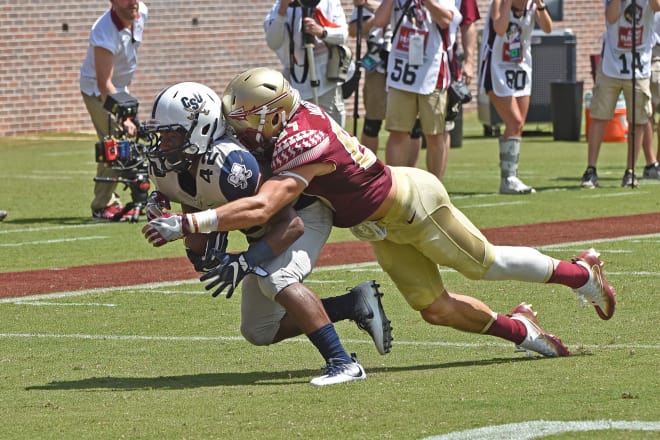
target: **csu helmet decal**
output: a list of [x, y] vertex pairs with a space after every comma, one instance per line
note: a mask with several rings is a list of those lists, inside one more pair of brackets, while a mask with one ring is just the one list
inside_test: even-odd
[[200, 93], [195, 93], [191, 96], [193, 97], [185, 96], [181, 98], [181, 103], [184, 109], [191, 113], [190, 114], [187, 119], [194, 120], [198, 114], [209, 115], [209, 110], [205, 109], [206, 102]]

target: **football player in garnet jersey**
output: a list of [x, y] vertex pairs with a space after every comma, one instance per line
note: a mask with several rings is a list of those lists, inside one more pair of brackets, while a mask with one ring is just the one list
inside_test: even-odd
[[[311, 271], [332, 226], [331, 210], [314, 197], [303, 195], [280, 209], [263, 227], [252, 227], [244, 231], [251, 243], [247, 251], [237, 254], [225, 253], [227, 233], [198, 233], [186, 235], [185, 242], [188, 255], [198, 271], [205, 272], [201, 281], [211, 280], [206, 290], [215, 288], [214, 297], [228, 288], [227, 297], [231, 296], [243, 277], [241, 332], [248, 341], [256, 345], [268, 345], [305, 332], [327, 361], [326, 374], [311, 381], [316, 385], [327, 385], [366, 378], [365, 372], [358, 362], [346, 353], [331, 322], [350, 318], [372, 336], [380, 354], [389, 352], [391, 344], [390, 326], [380, 302], [381, 295], [375, 282], [363, 283], [341, 296], [321, 299], [301, 283]], [[170, 211], [170, 201], [179, 202], [184, 212], [191, 213], [224, 205], [233, 200], [254, 195], [261, 184], [262, 175], [256, 158], [232, 137], [226, 134], [220, 99], [210, 88], [198, 83], [183, 82], [164, 89], [156, 98], [151, 121], [146, 124], [147, 130], [157, 135], [157, 141], [148, 151], [150, 176], [157, 190], [150, 197], [147, 209], [148, 217], [152, 220], [176, 217]]]
[[264, 223], [276, 212], [304, 193], [319, 197], [333, 209], [335, 226], [350, 228], [359, 239], [370, 240], [379, 263], [396, 285], [410, 306], [431, 324], [451, 327], [463, 331], [501, 337], [522, 348], [550, 357], [565, 356], [570, 353], [560, 339], [542, 329], [530, 305], [521, 303], [508, 314], [498, 314], [478, 299], [449, 291], [445, 288], [438, 266], [448, 266], [473, 280], [509, 280], [560, 284], [573, 288], [581, 298], [591, 303], [601, 319], [611, 319], [616, 304], [614, 290], [605, 280], [599, 255], [595, 250], [589, 249], [570, 262], [557, 260], [528, 247], [494, 246], [452, 203], [442, 183], [432, 174], [416, 168], [386, 166], [370, 151], [340, 127], [317, 106], [301, 100], [279, 72], [263, 67], [242, 72], [230, 82], [223, 97], [224, 115], [244, 145], [271, 158], [271, 166], [274, 176], [263, 183], [256, 195], [239, 199], [214, 209], [151, 221], [143, 230], [148, 240], [157, 246], [193, 232], [228, 231]]

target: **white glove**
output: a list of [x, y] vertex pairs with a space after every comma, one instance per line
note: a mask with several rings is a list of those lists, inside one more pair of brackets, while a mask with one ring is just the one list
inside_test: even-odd
[[187, 226], [187, 222], [184, 216], [176, 214], [167, 213], [162, 216], [154, 219], [150, 221], [143, 227], [142, 232], [146, 239], [150, 243], [155, 247], [159, 247], [173, 241], [180, 239], [189, 232]]
[[145, 209], [148, 221], [152, 220], [156, 218], [164, 215], [170, 211], [171, 207], [170, 201], [166, 195], [159, 191], [155, 190], [149, 196], [147, 200]]

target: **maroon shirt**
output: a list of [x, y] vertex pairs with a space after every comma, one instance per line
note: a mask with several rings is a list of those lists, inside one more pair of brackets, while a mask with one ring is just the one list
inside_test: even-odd
[[358, 140], [346, 132], [319, 107], [309, 102], [303, 101], [288, 123], [275, 143], [271, 167], [275, 175], [306, 164], [317, 163], [333, 163], [334, 171], [326, 175], [313, 177], [304, 193], [322, 198], [334, 211], [334, 225], [338, 227], [349, 227], [359, 224], [376, 211], [386, 198], [392, 186], [391, 171], [369, 149], [360, 144]]

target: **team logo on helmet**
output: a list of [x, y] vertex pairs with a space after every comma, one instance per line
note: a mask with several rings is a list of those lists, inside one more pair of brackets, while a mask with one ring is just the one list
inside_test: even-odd
[[246, 111], [244, 107], [241, 107], [233, 110], [228, 113], [228, 117], [237, 120], [247, 120], [248, 117], [252, 115], [267, 115], [279, 112], [283, 109], [279, 106], [270, 109], [270, 107], [282, 99], [287, 98], [287, 93], [285, 92], [266, 102], [258, 107], [254, 107], [251, 109]]
[[210, 111], [207, 109], [205, 109], [206, 103], [202, 95], [198, 93], [194, 93], [192, 97], [185, 96], [181, 98], [181, 103], [184, 109], [190, 113], [188, 117], [189, 120], [195, 120], [198, 114], [209, 115]]
[[231, 169], [230, 173], [227, 178], [227, 181], [236, 188], [245, 189], [248, 187], [248, 181], [252, 176], [252, 170], [250, 170], [243, 164], [237, 163], [233, 163]]

